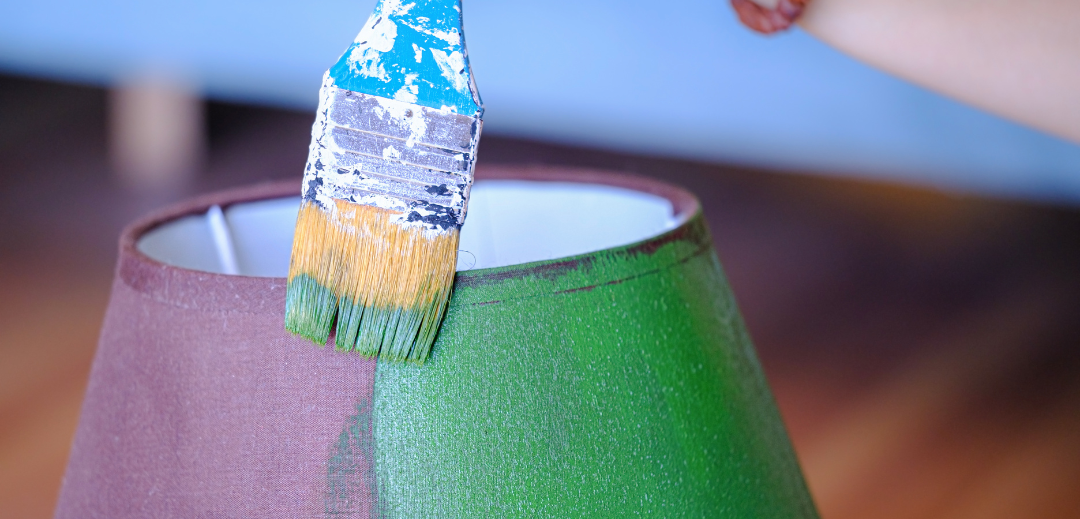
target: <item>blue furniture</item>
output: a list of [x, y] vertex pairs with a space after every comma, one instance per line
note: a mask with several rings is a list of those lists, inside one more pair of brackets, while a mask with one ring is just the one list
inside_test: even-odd
[[[857, 63], [798, 31], [772, 38], [756, 36], [738, 25], [726, 0], [548, 0], [464, 0], [465, 26], [474, 71], [485, 101], [487, 132], [713, 161], [735, 162], [835, 175], [852, 175], [937, 186], [957, 191], [1075, 203], [1080, 202], [1080, 147], [956, 103]], [[185, 0], [18, 0], [0, 3], [0, 71], [103, 84], [150, 69], [183, 76], [213, 98], [313, 109], [321, 75], [350, 43], [374, 5], [374, 0]]]

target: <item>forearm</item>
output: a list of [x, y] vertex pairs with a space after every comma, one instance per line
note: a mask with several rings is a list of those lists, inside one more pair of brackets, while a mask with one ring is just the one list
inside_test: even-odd
[[874, 66], [963, 101], [1080, 143], [1080, 0], [812, 0], [799, 22], [804, 29], [843, 52]]

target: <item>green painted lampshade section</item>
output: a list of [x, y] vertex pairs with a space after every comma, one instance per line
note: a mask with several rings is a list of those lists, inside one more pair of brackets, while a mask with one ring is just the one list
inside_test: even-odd
[[662, 236], [632, 245], [570, 258], [459, 274], [445, 320], [430, 358], [423, 366], [378, 363], [372, 412], [379, 508], [382, 517], [670, 517], [813, 518], [816, 513], [773, 400], [710, 241], [701, 212]]
[[353, 43], [328, 71], [336, 87], [436, 109], [446, 108], [455, 113], [471, 116], [482, 112], [482, 102], [474, 84], [462, 27], [462, 13], [460, 0], [378, 0], [374, 10]]

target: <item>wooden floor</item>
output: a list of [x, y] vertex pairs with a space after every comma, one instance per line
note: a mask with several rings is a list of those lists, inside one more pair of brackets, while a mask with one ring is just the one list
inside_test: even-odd
[[[720, 254], [777, 397], [823, 518], [1080, 518], [1080, 210], [950, 196], [917, 189], [644, 157], [487, 135], [481, 147], [481, 162], [568, 164], [636, 172], [682, 184], [702, 197]], [[101, 91], [0, 76], [0, 492], [0, 518], [50, 517], [108, 294], [116, 237], [122, 224], [146, 209], [185, 195], [135, 196], [116, 187], [110, 178], [105, 137], [105, 94]], [[209, 106], [209, 159], [189, 193], [300, 174], [306, 154], [311, 115], [216, 104]]]

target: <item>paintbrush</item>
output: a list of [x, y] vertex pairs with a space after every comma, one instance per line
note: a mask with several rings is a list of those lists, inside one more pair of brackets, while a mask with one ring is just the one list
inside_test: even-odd
[[482, 104], [473, 80], [463, 34], [460, 0], [381, 0], [351, 46], [324, 75], [305, 173], [287, 286], [285, 328], [319, 344], [326, 344], [336, 319], [335, 348], [390, 360], [423, 362], [430, 350], [452, 289], [460, 226], [464, 221], [482, 122]]

